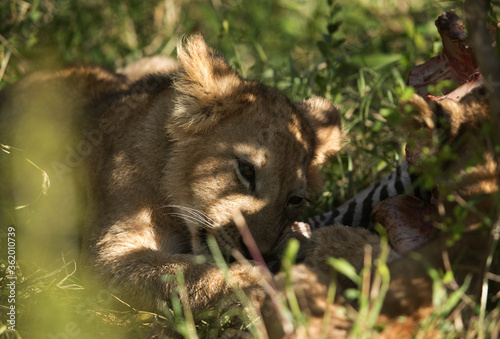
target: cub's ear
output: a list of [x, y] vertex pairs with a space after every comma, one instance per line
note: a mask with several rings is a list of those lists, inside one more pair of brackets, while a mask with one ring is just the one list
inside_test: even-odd
[[336, 106], [328, 100], [320, 97], [314, 97], [297, 104], [297, 106], [302, 111], [304, 116], [307, 120], [314, 131], [316, 136], [316, 141], [315, 156], [313, 161], [313, 165], [319, 165], [324, 163], [329, 157], [340, 150], [344, 142], [344, 133], [342, 129], [340, 115]]
[[175, 108], [171, 118], [170, 132], [182, 130], [189, 133], [205, 132], [234, 110], [228, 108], [232, 92], [241, 84], [241, 80], [227, 63], [221, 55], [207, 45], [202, 36], [198, 34], [190, 37], [184, 44], [180, 43], [177, 48], [177, 54], [181, 67], [174, 80], [174, 85], [177, 95], [175, 102]]

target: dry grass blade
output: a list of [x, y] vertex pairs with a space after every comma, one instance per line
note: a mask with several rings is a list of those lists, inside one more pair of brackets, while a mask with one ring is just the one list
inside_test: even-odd
[[[265, 291], [270, 298], [273, 304], [275, 311], [279, 318], [282, 327], [286, 333], [293, 333], [293, 325], [288, 318], [282, 315], [282, 305], [275, 285], [274, 284], [272, 275], [266, 265], [265, 261], [262, 256], [255, 241], [252, 236], [250, 231], [243, 216], [239, 210], [233, 211], [233, 219], [242, 237], [243, 241], [247, 247], [253, 259], [258, 264], [263, 276], [261, 283]], [[234, 251], [233, 254], [238, 261], [248, 263], [241, 253]], [[264, 325], [263, 327], [264, 334], [266, 331]]]

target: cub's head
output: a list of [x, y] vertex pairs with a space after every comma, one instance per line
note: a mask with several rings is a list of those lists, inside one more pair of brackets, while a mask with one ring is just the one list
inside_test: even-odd
[[175, 78], [175, 106], [167, 122], [167, 132], [172, 142], [172, 150], [165, 176], [167, 193], [192, 234], [192, 244], [194, 253], [208, 253], [207, 236], [213, 234], [222, 250], [236, 249], [247, 254], [233, 216], [241, 212], [259, 249], [264, 256], [276, 253], [284, 243], [291, 226], [307, 202], [308, 188], [315, 179], [318, 165], [340, 148], [343, 135], [338, 111], [329, 101], [319, 98], [314, 98], [295, 104], [279, 91], [254, 81], [244, 80], [237, 75], [219, 54], [206, 45], [202, 37], [197, 35], [178, 48], [178, 57], [181, 67]]

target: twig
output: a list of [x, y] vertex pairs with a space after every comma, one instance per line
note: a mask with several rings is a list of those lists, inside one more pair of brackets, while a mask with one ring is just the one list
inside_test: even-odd
[[[268, 269], [255, 241], [252, 236], [247, 224], [240, 210], [233, 211], [233, 219], [242, 237], [243, 242], [247, 247], [253, 260], [257, 263], [260, 270], [264, 278], [261, 282], [261, 285], [269, 296], [277, 315], [286, 334], [293, 332], [293, 324], [281, 314], [279, 299], [276, 287], [274, 284], [271, 272]], [[233, 256], [240, 261], [246, 260], [245, 258], [234, 250]]]
[[[279, 296], [272, 280], [272, 277], [264, 277], [260, 282], [261, 286], [269, 297], [280, 322], [285, 333], [288, 334], [293, 332], [294, 327], [290, 320], [283, 316], [281, 312]], [[232, 254], [237, 261], [247, 265], [251, 265], [248, 261], [239, 251], [233, 250]], [[257, 324], [262, 333], [267, 333], [265, 326], [259, 326], [262, 324]]]
[[9, 62], [10, 57], [11, 55], [11, 51], [9, 50], [7, 50], [1, 64], [0, 71], [0, 81], [2, 80], [5, 73], [5, 71]]
[[20, 52], [2, 35], [0, 33], [0, 42], [5, 45], [8, 50], [12, 52], [19, 60], [19, 65], [23, 73], [27, 72], [29, 70], [29, 66], [28, 62]]

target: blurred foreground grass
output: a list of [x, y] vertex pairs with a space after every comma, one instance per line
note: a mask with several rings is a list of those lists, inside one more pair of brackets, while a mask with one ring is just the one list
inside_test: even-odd
[[[175, 57], [175, 45], [180, 36], [201, 31], [209, 43], [224, 54], [232, 66], [242, 75], [278, 87], [295, 100], [314, 95], [323, 96], [340, 105], [349, 139], [343, 151], [324, 168], [325, 186], [305, 215], [320, 213], [345, 200], [391, 171], [402, 158], [405, 137], [397, 127], [399, 115], [396, 110], [399, 98], [407, 93], [405, 78], [410, 68], [438, 53], [442, 46], [433, 22], [441, 12], [454, 8], [461, 14], [461, 2], [420, 0], [410, 1], [385, 0], [375, 1], [237, 0], [191, 1], [186, 0], [142, 1], [52, 0], [34, 1], [9, 0], [0, 2], [0, 88], [16, 81], [28, 72], [43, 69], [55, 69], [71, 63], [94, 63], [114, 69], [145, 56], [159, 54]], [[183, 314], [173, 310], [171, 316], [160, 316], [136, 311], [114, 298], [111, 291], [99, 289], [83, 289], [78, 264], [78, 232], [82, 217], [82, 209], [70, 178], [60, 182], [49, 175], [50, 189], [44, 171], [29, 150], [2, 147], [0, 154], [0, 220], [1, 260], [0, 336], [12, 338], [89, 338], [156, 337], [192, 334]], [[17, 266], [16, 333], [6, 329], [7, 298], [7, 229], [10, 225], [15, 228]], [[238, 309], [212, 310], [194, 317], [200, 337], [218, 337], [226, 328], [244, 326], [239, 319], [244, 317]], [[478, 329], [459, 328], [443, 315], [429, 322], [445, 336], [476, 336]], [[58, 144], [57, 131], [48, 125], [31, 127], [46, 132], [46, 142]], [[500, 318], [498, 308], [489, 315], [486, 332], [493, 331]], [[30, 130], [23, 130], [28, 138]], [[12, 167], [2, 166], [8, 162]]]

